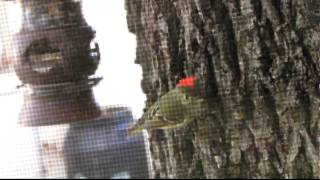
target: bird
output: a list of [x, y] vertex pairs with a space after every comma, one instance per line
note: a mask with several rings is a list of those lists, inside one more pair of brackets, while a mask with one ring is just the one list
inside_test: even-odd
[[128, 135], [131, 137], [144, 130], [153, 131], [151, 130], [160, 129], [165, 130], [167, 129], [180, 128], [191, 122], [196, 118], [200, 116], [201, 110], [203, 106], [204, 100], [200, 95], [202, 90], [200, 80], [194, 76], [187, 76], [179, 81], [175, 88], [171, 90], [162, 96], [152, 105], [144, 112], [140, 119], [139, 119], [132, 125], [128, 127]]

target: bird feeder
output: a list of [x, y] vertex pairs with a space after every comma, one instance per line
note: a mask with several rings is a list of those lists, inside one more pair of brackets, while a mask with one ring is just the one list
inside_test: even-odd
[[35, 140], [34, 146], [37, 151], [35, 157], [38, 168], [24, 168], [28, 171], [35, 171], [35, 178], [119, 178], [150, 178], [150, 164], [147, 153], [145, 136], [141, 134], [135, 137], [127, 137], [127, 126], [133, 122], [133, 117], [130, 110], [123, 108], [101, 107], [96, 104], [92, 91], [92, 87], [98, 84], [101, 78], [91, 78], [98, 66], [100, 59], [100, 54], [98, 44], [94, 42], [95, 32], [86, 22], [82, 14], [81, 1], [69, 0], [20, 0], [22, 15], [22, 22], [20, 31], [14, 36], [15, 63], [15, 72], [24, 85], [24, 99], [22, 108], [19, 115], [19, 123], [32, 133]]
[[15, 70], [17, 75], [24, 84], [47, 84], [69, 82], [82, 80], [95, 73], [99, 63], [100, 57], [98, 44], [94, 41], [95, 31], [88, 25], [83, 17], [81, 9], [81, 2], [72, 0], [19, 0], [22, 12], [22, 23], [20, 31], [14, 37], [14, 45], [16, 61]]
[[27, 90], [24, 96], [24, 105], [20, 114], [20, 124], [27, 126], [33, 126], [52, 125], [62, 123], [69, 123], [99, 117], [100, 111], [94, 100], [92, 92], [92, 82], [100, 82], [95, 79], [89, 79], [89, 76], [94, 74], [99, 64], [100, 58], [99, 45], [94, 41], [95, 32], [86, 22], [82, 14], [81, 1], [69, 0], [19, 0], [18, 2], [21, 8], [22, 13], [21, 29], [14, 35], [13, 40], [15, 56], [15, 72], [22, 83], [25, 84]]

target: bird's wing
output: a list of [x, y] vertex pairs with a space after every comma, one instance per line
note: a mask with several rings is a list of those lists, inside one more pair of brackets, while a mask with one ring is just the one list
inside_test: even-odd
[[160, 115], [156, 115], [156, 118], [161, 121], [163, 122], [161, 123], [168, 124], [175, 124], [179, 121], [176, 119], [169, 119], [164, 116]]

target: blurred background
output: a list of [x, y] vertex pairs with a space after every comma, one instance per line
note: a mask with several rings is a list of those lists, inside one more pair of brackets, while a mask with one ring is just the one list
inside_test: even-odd
[[[135, 36], [128, 32], [126, 20], [126, 13], [123, 0], [82, 0], [83, 13], [88, 23], [96, 32], [96, 40], [99, 44], [100, 48], [101, 56], [100, 64], [94, 76], [102, 76], [103, 80], [93, 90], [96, 101], [101, 106], [124, 106], [129, 107], [132, 111], [134, 119], [140, 117], [144, 108], [145, 97], [141, 89], [140, 84], [142, 77], [142, 72], [140, 66], [134, 64], [136, 44]], [[34, 145], [36, 140], [32, 128], [22, 128], [17, 125], [19, 112], [23, 103], [23, 94], [15, 87], [21, 84], [12, 67], [11, 57], [13, 49], [11, 44], [11, 39], [13, 34], [19, 31], [21, 27], [21, 11], [19, 6], [12, 1], [0, 1], [0, 35], [1, 33], [0, 50], [1, 56], [4, 57], [0, 63], [0, 141], [1, 145], [0, 152], [0, 178], [11, 177], [35, 177], [39, 170], [39, 162], [44, 161], [35, 156], [38, 152]], [[58, 141], [65, 135], [66, 131], [62, 131], [65, 126], [54, 126], [41, 130], [46, 138]], [[55, 175], [63, 177], [66, 175], [61, 173]], [[63, 169], [63, 164], [58, 168]], [[63, 142], [60, 142], [59, 148]]]

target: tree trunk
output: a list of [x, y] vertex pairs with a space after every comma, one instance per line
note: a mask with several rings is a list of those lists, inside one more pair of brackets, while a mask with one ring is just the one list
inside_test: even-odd
[[205, 95], [209, 108], [203, 117], [180, 129], [150, 132], [150, 147], [152, 155], [155, 178], [233, 178], [237, 177], [248, 178], [319, 178], [320, 168], [319, 156], [320, 98], [319, 86], [320, 80], [320, 38], [319, 15], [320, 4], [318, 0], [153, 0], [126, 0], [127, 17], [129, 30], [137, 36], [137, 47], [136, 62], [143, 67], [142, 87], [147, 96], [147, 107], [168, 91], [173, 88], [179, 79], [189, 74], [196, 74], [202, 78], [206, 87]]

